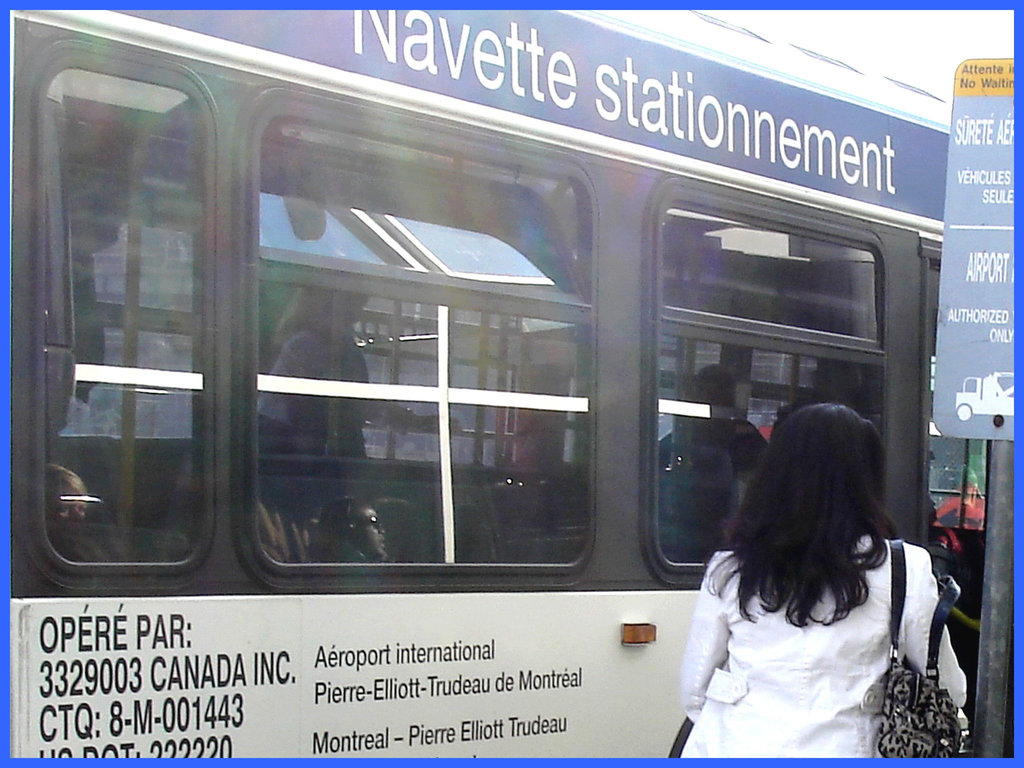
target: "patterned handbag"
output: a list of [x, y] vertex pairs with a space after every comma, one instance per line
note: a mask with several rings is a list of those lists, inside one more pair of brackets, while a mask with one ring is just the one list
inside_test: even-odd
[[906, 565], [902, 542], [894, 539], [891, 543], [892, 591], [892, 610], [890, 628], [892, 648], [882, 712], [883, 720], [878, 739], [878, 750], [883, 757], [896, 758], [923, 757], [955, 757], [960, 749], [960, 726], [956, 707], [946, 690], [938, 683], [938, 651], [945, 621], [960, 592], [958, 585], [949, 575], [939, 579], [940, 597], [931, 624], [926, 668], [924, 674], [916, 672], [898, 650], [898, 632], [902, 616], [906, 589]]

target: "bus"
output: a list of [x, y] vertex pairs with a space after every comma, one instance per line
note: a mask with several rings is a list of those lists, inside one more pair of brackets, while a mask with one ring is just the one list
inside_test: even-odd
[[703, 567], [779, 417], [805, 402], [841, 400], [877, 424], [885, 438], [890, 509], [906, 539], [926, 541], [931, 370], [949, 106], [906, 83], [867, 76], [828, 56], [776, 43], [696, 12], [671, 40], [583, 11], [12, 11], [11, 454], [11, 755], [32, 757], [367, 756], [666, 756], [683, 718], [677, 672]]

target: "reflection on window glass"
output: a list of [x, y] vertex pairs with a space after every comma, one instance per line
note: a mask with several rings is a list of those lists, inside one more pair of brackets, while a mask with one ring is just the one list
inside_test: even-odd
[[[191, 233], [160, 228], [142, 226], [139, 231], [141, 252], [150, 255], [139, 263], [138, 302], [141, 307], [189, 312], [192, 308], [194, 273]], [[129, 262], [128, 253], [128, 226], [124, 224], [118, 228], [117, 240], [108, 247], [93, 254], [93, 279], [96, 301], [120, 305], [125, 305]], [[160, 258], [153, 258], [151, 254], [160, 254]]]
[[509, 245], [487, 234], [395, 217], [388, 218], [402, 230], [417, 247], [417, 251], [448, 275], [481, 279], [488, 279], [500, 282], [543, 285], [554, 285], [553, 281], [541, 272], [521, 253]]
[[261, 247], [309, 253], [334, 258], [380, 264], [385, 262], [361, 241], [336, 218], [322, 207], [303, 199], [262, 193], [260, 197], [260, 210], [259, 223]]
[[578, 325], [498, 314], [460, 311], [452, 315], [452, 367], [460, 374], [452, 385], [493, 391], [497, 406], [451, 405], [452, 462], [454, 466], [455, 544], [458, 560], [476, 562], [572, 562], [581, 555], [586, 539], [589, 500], [586, 474], [589, 463], [589, 419], [578, 396], [589, 391], [589, 378], [581, 352], [586, 348], [587, 331]]
[[582, 193], [573, 181], [533, 174], [518, 164], [506, 169], [481, 165], [457, 156], [386, 144], [377, 140], [336, 134], [285, 120], [273, 121], [264, 135], [261, 169], [261, 244], [278, 250], [263, 252], [264, 257], [333, 270], [340, 264], [294, 257], [295, 251], [391, 266], [399, 271], [441, 274], [450, 278], [546, 289], [552, 296], [569, 295], [589, 301], [590, 269]]
[[[571, 563], [581, 557], [589, 531], [589, 337], [585, 316], [571, 322], [556, 320], [569, 296], [584, 298], [590, 289], [579, 215], [580, 200], [573, 184], [528, 173], [521, 167], [505, 170], [428, 152], [345, 136], [280, 121], [271, 123], [264, 136], [261, 163], [262, 261], [274, 260], [281, 272], [267, 272], [260, 285], [256, 432], [259, 445], [257, 531], [264, 554], [282, 564], [479, 563]], [[276, 226], [302, 229], [308, 242], [326, 240], [324, 221], [336, 220], [374, 257], [346, 254], [347, 263], [296, 258], [269, 242], [271, 200], [304, 200], [304, 212]], [[463, 291], [502, 282], [505, 296], [545, 296], [553, 302], [552, 318], [482, 310], [488, 302]], [[373, 290], [356, 293], [345, 270], [380, 277]], [[432, 286], [446, 284], [445, 302], [420, 301], [419, 279]], [[350, 262], [375, 260], [371, 271]]]
[[[291, 547], [274, 552], [282, 562], [438, 562], [442, 560], [438, 428], [438, 406], [436, 402], [398, 400], [385, 385], [419, 386], [425, 399], [437, 383], [438, 308], [344, 292], [267, 282], [261, 292], [261, 378], [257, 403], [260, 464], [259, 490], [263, 513], [294, 538]], [[368, 542], [348, 539], [366, 533], [364, 524], [349, 523], [349, 516], [375, 516], [380, 534], [385, 553], [364, 551]]]
[[[454, 562], [571, 562], [581, 555], [586, 536], [588, 429], [585, 399], [578, 395], [590, 387], [581, 357], [587, 334], [576, 325], [479, 312], [454, 311], [447, 326], [439, 327], [438, 307], [323, 290], [266, 283], [262, 307], [285, 306], [273, 333], [266, 333], [258, 402], [261, 513], [276, 530], [293, 531], [291, 548], [266, 547], [285, 562], [443, 562], [445, 557], [440, 462], [440, 396], [438, 392], [438, 335], [450, 335], [452, 383], [447, 404], [451, 458]], [[324, 539], [326, 525], [337, 535], [336, 510], [353, 506], [374, 510], [388, 555], [379, 558], [361, 557]], [[289, 290], [293, 298], [285, 303], [275, 297]], [[399, 399], [413, 393], [419, 400]], [[482, 398], [495, 405], [475, 404]]]
[[202, 325], [199, 274], [202, 215], [202, 136], [195, 105], [180, 91], [133, 80], [70, 69], [53, 78], [44, 105], [53, 130], [44, 132], [43, 154], [47, 174], [61, 189], [47, 215], [66, 222], [66, 242], [54, 239], [53, 265], [69, 259], [76, 385], [70, 403], [47, 403], [59, 432], [47, 436], [46, 532], [55, 552], [71, 562], [174, 562], [184, 560], [194, 548], [202, 526], [201, 399], [204, 381], [195, 357]]
[[877, 264], [871, 251], [789, 233], [768, 230], [722, 218], [672, 210], [662, 225], [662, 289], [666, 306], [876, 340], [879, 336], [875, 292]]
[[658, 394], [656, 544], [661, 556], [670, 563], [701, 563], [723, 543], [724, 524], [736, 510], [776, 425], [798, 406], [818, 402], [843, 402], [881, 427], [882, 396], [880, 363], [850, 356], [839, 341], [827, 349], [816, 345], [799, 352], [777, 350], [766, 337], [756, 345], [701, 340], [693, 336], [693, 316], [682, 316], [680, 309], [877, 341], [876, 260], [870, 251], [803, 235], [777, 231], [724, 217], [671, 209], [663, 219], [659, 256], [662, 299], [658, 359]]
[[707, 342], [666, 333], [661, 336], [659, 374], [659, 414], [657, 456], [658, 500], [656, 528], [658, 549], [668, 561], [676, 563], [702, 563], [722, 542], [723, 524], [736, 509], [777, 424], [795, 408], [812, 402], [837, 401], [849, 405], [878, 424], [881, 413], [881, 368], [843, 360]]

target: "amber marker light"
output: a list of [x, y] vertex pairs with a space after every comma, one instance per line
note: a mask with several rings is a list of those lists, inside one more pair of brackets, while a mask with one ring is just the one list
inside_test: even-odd
[[656, 625], [648, 623], [623, 623], [621, 633], [621, 641], [623, 645], [641, 645], [651, 643], [656, 640]]

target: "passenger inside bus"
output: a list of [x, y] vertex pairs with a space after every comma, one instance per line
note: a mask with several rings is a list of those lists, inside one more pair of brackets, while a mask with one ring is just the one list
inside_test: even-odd
[[189, 545], [185, 536], [178, 531], [148, 527], [119, 525], [100, 496], [90, 493], [86, 484], [77, 473], [61, 465], [51, 463], [46, 466], [45, 510], [46, 535], [55, 552], [70, 562], [130, 562], [152, 558], [159, 561], [173, 562], [182, 560], [187, 556]]
[[308, 558], [309, 540], [309, 533], [305, 526], [301, 527], [293, 520], [286, 520], [276, 511], [270, 509], [262, 503], [257, 503], [257, 528], [260, 544], [264, 552], [273, 560], [280, 563], [306, 562]]
[[95, 499], [89, 495], [83, 480], [74, 472], [60, 465], [48, 464], [46, 468], [46, 516], [48, 528], [55, 528], [62, 525], [83, 522], [87, 519], [87, 503]]
[[[425, 417], [392, 403], [368, 399], [327, 397], [322, 394], [286, 394], [278, 392], [262, 392], [258, 399], [260, 449], [262, 453], [291, 453], [359, 458], [368, 456], [362, 427], [372, 418], [386, 423], [399, 431], [437, 429], [436, 417]], [[354, 331], [367, 300], [366, 296], [350, 292], [332, 292], [312, 287], [299, 287], [295, 292], [279, 323], [272, 345], [278, 352], [269, 374], [277, 376], [364, 384], [369, 382], [367, 363]]]
[[[766, 440], [740, 409], [736, 409], [736, 377], [726, 366], [716, 364], [703, 367], [694, 377], [694, 401], [710, 405], [709, 418], [680, 420], [675, 430], [661, 441], [660, 454], [662, 473], [662, 547], [668, 557], [678, 562], [703, 559], [719, 543], [722, 523], [735, 509], [746, 485], [766, 447]], [[674, 536], [668, 533], [673, 528], [677, 529]]]
[[[366, 383], [368, 379], [366, 363], [358, 347], [352, 330], [366, 298], [357, 294], [332, 294], [313, 288], [301, 288], [296, 291], [278, 327], [275, 346], [279, 351], [270, 373], [279, 376]], [[322, 396], [263, 392], [258, 400], [260, 452], [273, 453], [296, 453], [322, 455], [328, 453], [328, 398]], [[366, 453], [362, 426], [366, 419], [362, 400], [346, 399], [332, 416], [332, 455], [364, 458]]]
[[321, 509], [311, 535], [311, 561], [320, 562], [388, 562], [390, 558], [387, 551], [384, 531], [375, 509], [366, 500], [350, 497], [342, 497], [325, 504]]
[[[419, 487], [413, 477], [396, 474], [396, 463], [382, 460], [380, 440], [389, 436], [438, 431], [436, 409], [422, 415], [397, 402], [344, 396], [345, 383], [363, 385], [382, 381], [380, 353], [387, 355], [385, 348], [367, 355], [361, 347], [370, 345], [378, 328], [369, 318], [366, 295], [314, 287], [293, 287], [268, 344], [273, 362], [260, 368], [284, 379], [283, 391], [261, 391], [257, 400], [259, 444], [261, 457], [261, 499], [271, 523], [262, 522], [271, 546], [265, 550], [274, 560], [279, 552], [286, 562], [382, 562], [392, 559], [359, 543], [347, 549], [336, 541], [350, 530], [333, 519], [340, 498], [355, 497], [382, 500], [389, 516], [420, 532], [421, 537], [434, 540], [434, 504], [420, 497], [429, 489]], [[403, 562], [411, 558], [404, 545], [396, 553]], [[440, 558], [440, 551], [426, 559]]]
[[101, 539], [94, 534], [99, 525], [105, 523], [99, 510], [89, 513], [90, 502], [100, 502], [98, 498], [90, 495], [82, 478], [75, 472], [61, 465], [50, 463], [45, 466], [45, 512], [47, 537], [56, 551], [69, 560], [89, 562], [110, 560], [112, 554]]

